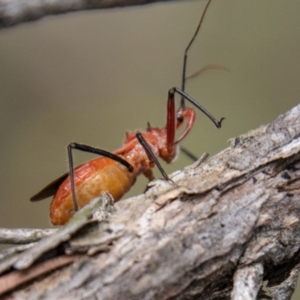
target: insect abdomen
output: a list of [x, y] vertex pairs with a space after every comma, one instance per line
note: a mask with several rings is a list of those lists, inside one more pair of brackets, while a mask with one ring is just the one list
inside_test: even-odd
[[[112, 160], [104, 157], [101, 157], [93, 160], [75, 169], [74, 176], [75, 174], [76, 198], [79, 208], [83, 207], [93, 199], [101, 194], [101, 192], [106, 191], [112, 195], [115, 201], [119, 200], [130, 188], [134, 183], [136, 179], [136, 175], [135, 172], [130, 173], [127, 168]], [[50, 208], [50, 217], [53, 225], [61, 225], [66, 223], [74, 213], [73, 203], [69, 176], [61, 185], [52, 201]]]

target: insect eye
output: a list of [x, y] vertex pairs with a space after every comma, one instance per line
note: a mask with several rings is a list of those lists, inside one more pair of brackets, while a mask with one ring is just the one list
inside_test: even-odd
[[183, 116], [181, 115], [183, 114], [177, 114], [176, 118], [178, 122], [183, 122], [184, 120]]

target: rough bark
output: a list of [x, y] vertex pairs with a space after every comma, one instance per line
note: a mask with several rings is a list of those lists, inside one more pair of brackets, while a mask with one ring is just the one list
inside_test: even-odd
[[0, 28], [9, 27], [21, 23], [36, 20], [46, 16], [86, 10], [111, 8], [131, 6], [148, 4], [158, 2], [162, 2], [179, 1], [177, 0], [0, 0]]
[[[269, 294], [273, 299], [290, 299], [294, 290], [300, 266], [300, 180], [300, 104], [270, 124], [231, 140], [230, 147], [198, 165], [191, 166], [170, 175], [175, 184], [161, 180], [153, 182], [145, 194], [116, 203], [111, 214], [105, 221], [89, 223], [70, 238], [46, 253], [33, 265], [21, 270], [14, 270], [21, 264], [16, 263], [1, 277], [29, 275], [32, 271], [38, 274], [34, 280], [5, 294], [11, 299], [98, 299], [267, 299]], [[40, 276], [38, 270], [52, 261], [55, 267], [45, 267], [46, 275]]]

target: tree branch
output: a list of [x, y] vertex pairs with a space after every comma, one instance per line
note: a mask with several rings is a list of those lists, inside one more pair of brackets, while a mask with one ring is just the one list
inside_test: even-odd
[[[18, 278], [33, 273], [42, 274], [38, 266], [53, 260], [60, 268], [55, 271], [49, 267], [45, 268], [44, 273], [50, 273], [19, 290], [14, 289], [9, 295], [10, 299], [27, 298], [33, 295], [40, 299], [206, 299], [242, 299], [258, 299], [267, 297], [262, 287], [264, 281], [268, 281], [267, 288], [273, 299], [290, 299], [295, 287], [300, 265], [300, 104], [290, 111], [280, 116], [272, 123], [239, 137], [232, 139], [230, 147], [199, 165], [190, 166], [170, 175], [176, 185], [160, 180], [151, 183], [151, 187], [145, 194], [116, 203], [110, 216], [106, 221], [89, 223], [66, 241], [50, 250], [32, 266], [27, 267], [25, 272], [18, 269], [18, 262], [0, 280], [0, 286], [10, 277]], [[15, 257], [15, 261], [29, 253], [30, 249]], [[59, 256], [63, 261], [56, 262]]]
[[9, 27], [24, 22], [33, 21], [41, 18], [45, 16], [60, 14], [71, 12], [95, 9], [100, 9], [121, 7], [130, 6], [143, 5], [158, 2], [164, 2], [179, 1], [177, 0], [0, 0], [0, 28]]

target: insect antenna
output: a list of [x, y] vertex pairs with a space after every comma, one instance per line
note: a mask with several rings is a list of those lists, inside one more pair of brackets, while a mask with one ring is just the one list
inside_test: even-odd
[[[184, 92], [185, 91], [186, 75], [187, 60], [188, 56], [188, 52], [194, 41], [196, 37], [197, 36], [204, 19], [205, 15], [210, 4], [212, 0], [209, 0], [206, 5], [201, 17], [200, 21], [193, 36], [185, 50], [184, 55], [183, 65], [182, 80], [181, 90]], [[183, 96], [181, 98], [181, 102], [180, 107], [183, 108], [185, 107], [185, 100]]]

